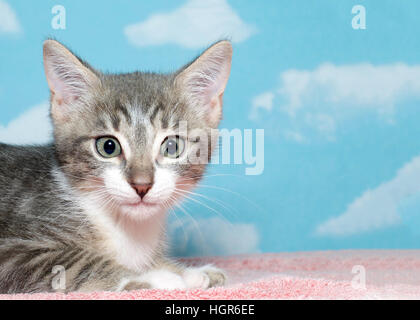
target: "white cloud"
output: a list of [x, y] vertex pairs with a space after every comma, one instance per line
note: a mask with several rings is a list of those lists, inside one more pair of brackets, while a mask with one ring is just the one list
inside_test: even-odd
[[420, 194], [420, 155], [401, 167], [393, 179], [382, 184], [375, 189], [366, 191], [349, 205], [346, 211], [337, 217], [332, 218], [323, 223], [316, 228], [316, 234], [323, 236], [344, 236], [361, 233], [400, 224], [402, 220], [401, 204], [412, 196], [416, 196]]
[[305, 124], [309, 127], [314, 129], [324, 136], [327, 139], [332, 141], [335, 140], [336, 121], [335, 121], [334, 117], [328, 114], [322, 113], [318, 113], [314, 114], [310, 113], [307, 113], [304, 118]]
[[12, 121], [6, 126], [0, 126], [0, 142], [12, 144], [42, 144], [51, 140], [52, 127], [49, 118], [49, 106], [47, 102], [45, 102], [29, 109]]
[[256, 32], [256, 28], [242, 21], [238, 15], [229, 5], [226, 0], [189, 0], [183, 6], [168, 13], [164, 13], [154, 14], [144, 21], [124, 27], [124, 34], [133, 45], [141, 47], [154, 45], [175, 44], [189, 48], [200, 48], [222, 38], [228, 38], [235, 42], [243, 42]]
[[294, 131], [290, 130], [286, 130], [284, 133], [284, 135], [288, 141], [289, 140], [294, 141], [299, 143], [303, 143], [307, 142], [307, 138], [302, 135], [301, 133]]
[[[359, 64], [339, 66], [327, 63], [312, 70], [286, 70], [280, 76], [280, 86], [275, 90], [276, 94], [274, 99], [278, 108], [271, 108], [287, 114], [291, 127], [286, 130], [299, 131], [301, 135], [312, 135], [311, 130], [328, 139], [333, 139], [337, 128], [345, 121], [361, 115], [376, 114], [383, 120], [392, 123], [396, 105], [407, 99], [420, 98], [420, 65], [409, 66], [401, 63], [375, 66], [370, 64]], [[250, 114], [255, 116], [255, 107], [253, 106]]]
[[250, 115], [250, 119], [254, 119], [258, 118], [260, 109], [261, 110], [266, 110], [267, 112], [271, 112], [273, 105], [273, 101], [275, 96], [273, 92], [268, 91], [268, 92], [263, 93], [255, 97], [254, 98], [252, 102], [252, 109]]
[[289, 102], [282, 107], [290, 114], [294, 114], [315, 98], [319, 102], [335, 105], [345, 103], [354, 108], [372, 108], [381, 113], [388, 113], [397, 101], [409, 96], [420, 97], [420, 66], [409, 66], [401, 64], [374, 66], [370, 64], [362, 64], [339, 66], [331, 64], [324, 64], [312, 71], [288, 70], [281, 75], [282, 85], [279, 90], [279, 94], [285, 97]]
[[194, 222], [186, 219], [178, 220], [174, 220], [170, 227], [173, 249], [173, 253], [177, 256], [205, 256], [228, 255], [251, 253], [259, 252], [258, 248], [259, 238], [258, 233], [254, 225], [250, 224], [232, 224], [222, 219], [214, 217], [215, 218], [203, 219]]
[[0, 0], [0, 34], [3, 33], [17, 33], [21, 32], [21, 27], [16, 15], [14, 11], [8, 3], [2, 0]]

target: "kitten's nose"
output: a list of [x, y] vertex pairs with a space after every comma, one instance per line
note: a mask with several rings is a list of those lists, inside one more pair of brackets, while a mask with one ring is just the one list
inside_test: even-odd
[[143, 184], [131, 184], [134, 189], [135, 189], [137, 193], [140, 197], [140, 198], [144, 198], [145, 196], [152, 187], [152, 184], [150, 183], [147, 183]]

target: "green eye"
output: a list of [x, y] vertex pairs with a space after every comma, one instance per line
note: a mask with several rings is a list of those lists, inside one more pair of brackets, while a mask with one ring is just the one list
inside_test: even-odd
[[166, 157], [174, 159], [179, 158], [182, 153], [183, 153], [185, 146], [184, 140], [178, 136], [174, 136], [170, 137], [167, 137], [161, 146], [161, 154]]
[[121, 153], [121, 147], [119, 143], [115, 138], [109, 137], [101, 137], [96, 140], [96, 148], [98, 152], [102, 157], [107, 158], [111, 158], [119, 156]]

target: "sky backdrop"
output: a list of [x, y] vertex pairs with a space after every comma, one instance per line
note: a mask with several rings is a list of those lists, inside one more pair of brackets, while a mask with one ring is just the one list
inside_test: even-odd
[[[420, 2], [415, 0], [394, 1], [328, 0], [248, 1], [238, 0], [128, 1], [94, 1], [70, 0], [52, 1], [0, 0], [0, 141], [14, 143], [45, 142], [49, 140], [50, 125], [47, 118], [49, 93], [42, 66], [42, 42], [49, 36], [61, 41], [99, 70], [114, 72], [142, 70], [167, 72], [175, 70], [193, 58], [214, 41], [223, 38], [231, 38], [234, 48], [232, 72], [225, 95], [223, 129], [265, 129], [265, 165], [263, 175], [245, 176], [245, 165], [213, 165], [198, 192], [203, 195], [185, 204], [185, 210], [193, 219], [180, 209], [171, 221], [171, 232], [175, 245], [175, 255], [192, 255], [359, 248], [420, 248], [420, 21], [418, 17]], [[352, 7], [362, 4], [366, 14], [366, 29], [354, 29]], [[65, 10], [65, 29], [54, 29], [52, 8], [60, 4]]]

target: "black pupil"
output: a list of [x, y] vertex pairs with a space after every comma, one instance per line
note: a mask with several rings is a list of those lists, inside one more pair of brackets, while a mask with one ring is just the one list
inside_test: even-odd
[[107, 140], [104, 144], [104, 146], [103, 147], [105, 152], [109, 155], [113, 154], [116, 148], [115, 142], [112, 140]]
[[172, 155], [176, 154], [178, 149], [178, 145], [176, 141], [174, 140], [169, 140], [167, 143], [167, 150], [168, 154]]

